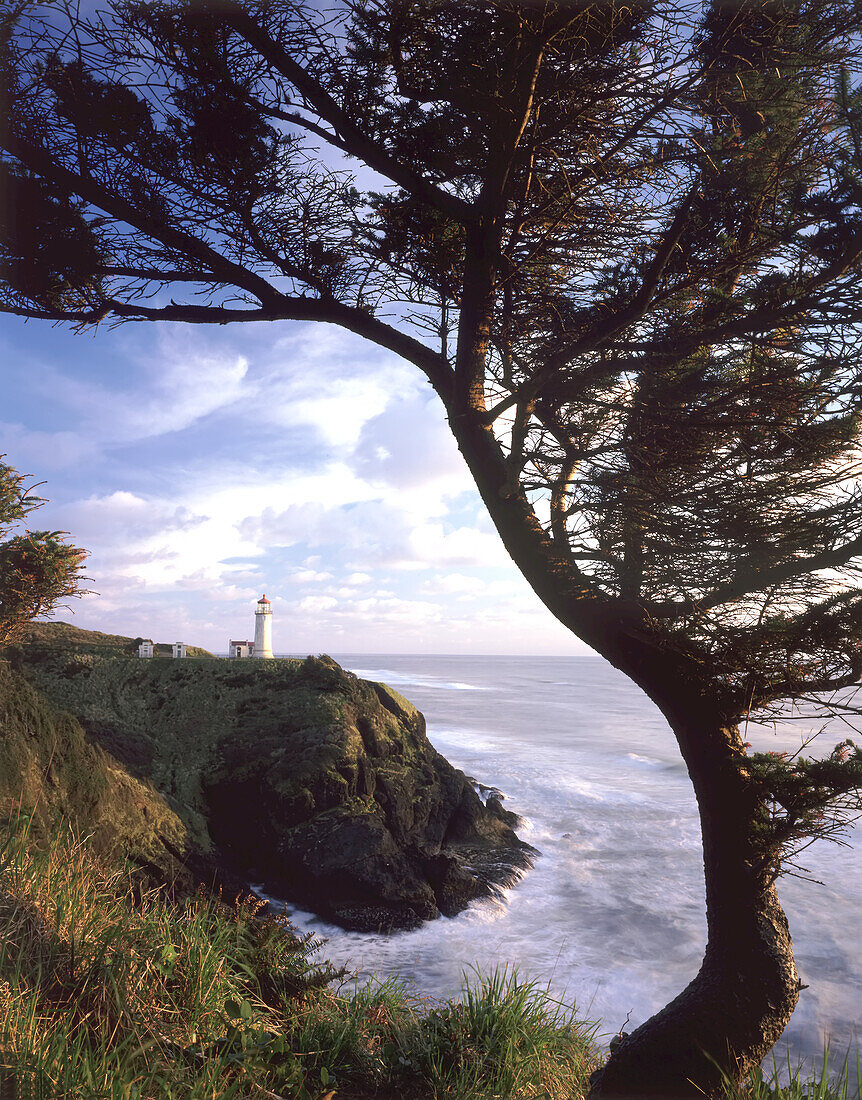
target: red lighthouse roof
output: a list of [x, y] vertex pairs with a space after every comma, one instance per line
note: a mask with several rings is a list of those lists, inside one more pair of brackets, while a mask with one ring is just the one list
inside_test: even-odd
[[259, 599], [258, 604], [269, 604], [271, 601], [268, 600], [264, 594], [260, 600]]

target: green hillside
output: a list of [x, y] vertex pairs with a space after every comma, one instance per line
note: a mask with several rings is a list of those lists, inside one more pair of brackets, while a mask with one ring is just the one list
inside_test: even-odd
[[75, 716], [90, 739], [138, 781], [151, 783], [186, 829], [182, 854], [191, 869], [214, 862], [227, 882], [261, 882], [268, 893], [294, 900], [351, 929], [409, 928], [441, 914], [454, 915], [471, 900], [510, 885], [531, 862], [532, 850], [512, 832], [517, 819], [492, 798], [484, 804], [465, 775], [450, 765], [428, 742], [423, 715], [389, 687], [357, 679], [327, 657], [264, 661], [199, 658], [152, 660], [137, 658], [134, 639], [76, 630], [63, 623], [36, 626], [10, 653], [10, 664], [56, 707]]

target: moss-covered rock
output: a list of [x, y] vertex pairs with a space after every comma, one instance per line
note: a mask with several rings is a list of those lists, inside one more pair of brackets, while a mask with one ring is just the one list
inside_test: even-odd
[[4, 661], [0, 661], [0, 821], [6, 822], [22, 814], [30, 818], [31, 837], [37, 841], [47, 841], [62, 819], [74, 822], [83, 834], [90, 834], [95, 850], [107, 856], [122, 854], [144, 871], [150, 882], [158, 881], [193, 890], [195, 874], [188, 858], [192, 855], [186, 826], [149, 781], [136, 778], [93, 743], [74, 716], [57, 710], [30, 684]]
[[[10, 654], [12, 663], [57, 706], [75, 715], [91, 740], [128, 769], [130, 782], [150, 781], [185, 829], [183, 844], [190, 866], [213, 858], [230, 876], [263, 883], [265, 891], [295, 900], [350, 928], [409, 927], [442, 913], [451, 916], [471, 900], [511, 882], [529, 862], [531, 850], [511, 830], [516, 819], [491, 798], [485, 806], [470, 781], [429, 744], [422, 715], [392, 688], [358, 679], [327, 657], [262, 662], [202, 659], [175, 661], [142, 660], [132, 656], [134, 640], [95, 633], [92, 647], [87, 633], [59, 624], [43, 625]], [[51, 630], [56, 626], [59, 644], [53, 645]]]

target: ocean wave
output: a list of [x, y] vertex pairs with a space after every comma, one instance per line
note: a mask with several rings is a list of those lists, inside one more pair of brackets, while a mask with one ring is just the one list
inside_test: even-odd
[[401, 686], [460, 691], [487, 691], [492, 689], [487, 687], [459, 681], [450, 681], [430, 676], [404, 674], [390, 669], [368, 669], [353, 667], [348, 669], [360, 678], [379, 682], [383, 682], [395, 687]]
[[626, 758], [637, 764], [641, 764], [653, 767], [660, 767], [663, 765], [663, 761], [657, 759], [635, 753], [626, 753]]

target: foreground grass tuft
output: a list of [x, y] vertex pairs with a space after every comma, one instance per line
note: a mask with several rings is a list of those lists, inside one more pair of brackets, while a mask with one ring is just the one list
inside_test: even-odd
[[321, 941], [296, 935], [284, 919], [264, 914], [259, 903], [246, 900], [229, 906], [204, 895], [176, 905], [157, 891], [141, 893], [127, 872], [100, 863], [86, 842], [65, 830], [46, 848], [32, 843], [26, 818], [0, 833], [0, 1095], [50, 1099], [124, 1100], [277, 1097], [311, 1100], [334, 1092], [338, 1100], [378, 1097], [576, 1100], [598, 1060], [592, 1030], [538, 988], [504, 969], [465, 989], [463, 1000], [430, 1009], [397, 981], [332, 988], [345, 974], [315, 960]]
[[854, 1064], [848, 1052], [836, 1070], [831, 1061], [831, 1052], [827, 1042], [819, 1067], [814, 1072], [806, 1071], [803, 1064], [794, 1066], [789, 1059], [785, 1066], [774, 1062], [770, 1073], [766, 1073], [759, 1067], [750, 1073], [747, 1079], [739, 1086], [728, 1083], [726, 1087], [727, 1100], [860, 1100], [862, 1096], [862, 1056], [857, 1052]]
[[503, 968], [465, 987], [462, 1001], [431, 1010], [420, 1020], [410, 1057], [420, 1079], [434, 1086], [431, 1095], [458, 1098], [480, 1096], [549, 1098], [579, 1096], [586, 1091], [589, 1075], [596, 1066], [595, 1027], [586, 1026], [572, 1011], [533, 983], [520, 981], [515, 971]]

